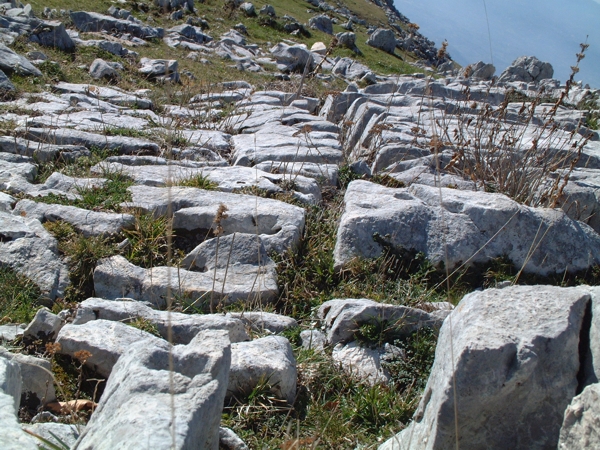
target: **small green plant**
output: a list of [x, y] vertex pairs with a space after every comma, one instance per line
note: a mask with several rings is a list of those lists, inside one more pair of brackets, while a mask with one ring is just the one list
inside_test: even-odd
[[187, 187], [191, 187], [198, 188], [206, 190], [216, 190], [219, 186], [218, 184], [202, 174], [198, 174], [181, 179], [174, 183], [174, 185]]
[[397, 340], [393, 343], [404, 351], [404, 356], [385, 363], [383, 364], [389, 371], [396, 388], [401, 391], [410, 390], [415, 390], [419, 392], [423, 390], [428, 379], [430, 371], [434, 361], [436, 344], [437, 344], [438, 331], [430, 328], [422, 328], [406, 338]]
[[128, 325], [146, 332], [158, 337], [161, 337], [157, 325], [149, 320], [141, 317], [138, 317], [133, 320], [125, 323]]
[[27, 323], [31, 321], [40, 305], [41, 292], [35, 283], [26, 277], [17, 273], [12, 269], [8, 267], [0, 265], [0, 323]]
[[44, 223], [44, 227], [58, 239], [58, 249], [68, 260], [70, 284], [65, 291], [65, 301], [69, 302], [85, 300], [93, 295], [93, 273], [98, 260], [117, 254], [117, 249], [113, 239], [100, 236], [86, 237], [75, 230], [72, 225], [62, 221]]
[[146, 268], [150, 268], [165, 265], [169, 262], [168, 255], [169, 236], [174, 237], [169, 219], [163, 216], [155, 218], [152, 214], [148, 214], [139, 213], [135, 215], [135, 223], [133, 228], [128, 230], [123, 231], [124, 236], [128, 239], [129, 243], [125, 250], [124, 256], [131, 262], [136, 265]]

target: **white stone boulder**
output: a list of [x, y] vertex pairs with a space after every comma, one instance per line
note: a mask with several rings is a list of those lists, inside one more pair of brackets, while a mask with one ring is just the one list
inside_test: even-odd
[[[590, 292], [584, 288], [564, 288], [548, 286], [515, 286], [502, 289], [491, 289], [466, 295], [444, 323], [440, 331], [433, 368], [413, 421], [401, 432], [381, 446], [379, 450], [455, 448], [455, 423], [459, 424], [459, 436], [462, 448], [556, 448], [564, 412], [576, 392], [580, 367], [579, 346], [585, 312], [590, 300]], [[459, 414], [455, 422], [455, 410]]]
[[220, 314], [186, 314], [177, 312], [159, 311], [152, 308], [143, 302], [128, 300], [107, 300], [99, 298], [89, 298], [78, 305], [73, 325], [80, 325], [95, 320], [104, 320], [125, 323], [141, 319], [148, 322], [156, 327], [159, 334], [166, 340], [171, 336], [173, 344], [188, 344], [201, 330], [228, 330], [230, 342], [234, 343], [249, 340], [243, 321], [231, 316]]
[[243, 397], [248, 395], [260, 384], [264, 383], [268, 385], [272, 394], [292, 404], [296, 395], [297, 372], [295, 359], [291, 345], [285, 337], [279, 336], [269, 336], [249, 342], [236, 343], [231, 346], [232, 356], [228, 390], [227, 396]]
[[115, 366], [98, 407], [94, 412], [86, 428], [73, 448], [78, 449], [111, 450], [117, 448], [136, 448], [149, 446], [158, 450], [178, 449], [185, 450], [200, 449], [217, 450], [219, 446], [219, 426], [227, 385], [227, 378], [231, 360], [231, 348], [226, 331], [201, 331], [188, 345], [171, 346], [165, 341], [141, 340], [128, 348]]
[[586, 224], [571, 219], [563, 211], [555, 209], [533, 208], [521, 205], [503, 195], [417, 185], [395, 189], [360, 180], [350, 183], [345, 196], [345, 209], [340, 223], [334, 255], [336, 268], [340, 269], [355, 257], [375, 258], [383, 254], [384, 245], [396, 250], [422, 252], [433, 265], [446, 264], [451, 269], [461, 264], [484, 263], [505, 255], [519, 268], [524, 267], [525, 272], [544, 275], [585, 270], [600, 262], [600, 236]]
[[146, 340], [148, 346], [157, 345], [164, 340], [139, 329], [117, 322], [102, 320], [96, 320], [80, 325], [67, 324], [61, 330], [56, 340], [60, 347], [59, 353], [75, 357], [76, 352], [87, 351], [92, 355], [86, 360], [86, 365], [103, 376], [109, 376], [119, 358], [129, 346], [141, 340]]
[[335, 299], [326, 302], [321, 305], [317, 313], [318, 318], [322, 320], [325, 328], [328, 344], [333, 346], [339, 343], [347, 343], [354, 340], [356, 332], [360, 329], [361, 325], [368, 324], [376, 325], [385, 324], [386, 328], [394, 328], [396, 335], [408, 335], [424, 326], [440, 326], [428, 313], [418, 309], [403, 306], [379, 303], [368, 299]]

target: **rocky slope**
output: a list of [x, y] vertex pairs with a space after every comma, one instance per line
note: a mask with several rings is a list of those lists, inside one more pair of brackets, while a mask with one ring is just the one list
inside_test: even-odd
[[443, 48], [437, 50], [389, 1], [361, 4], [311, 1], [276, 4], [174, 0], [113, 5], [108, 10], [32, 12], [30, 5], [0, 4], [1, 131], [0, 142], [0, 270], [3, 295], [0, 362], [1, 448], [37, 448], [35, 435], [64, 441], [68, 448], [248, 448], [239, 435], [253, 448], [451, 448], [455, 446], [505, 448], [589, 448], [597, 445], [598, 335], [600, 294], [595, 286], [557, 287], [597, 283], [600, 260], [600, 145], [597, 132], [598, 92], [552, 80], [552, 67], [532, 57], [521, 58], [496, 78], [494, 68], [481, 62], [457, 71]]

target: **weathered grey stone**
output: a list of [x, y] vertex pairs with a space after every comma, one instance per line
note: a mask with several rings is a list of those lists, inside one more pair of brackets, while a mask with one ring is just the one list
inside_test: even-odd
[[600, 448], [600, 412], [598, 409], [600, 405], [600, 384], [596, 383], [588, 386], [584, 389], [582, 393], [573, 398], [566, 410], [564, 415], [564, 419], [560, 433], [558, 447], [559, 450], [582, 450], [596, 448]]
[[68, 176], [59, 172], [55, 172], [46, 179], [40, 190], [52, 190], [61, 191], [66, 193], [77, 194], [83, 190], [100, 189], [105, 185], [107, 180], [104, 178], [77, 178]]
[[123, 136], [110, 136], [63, 128], [56, 129], [44, 128], [23, 128], [24, 137], [39, 142], [51, 142], [58, 145], [83, 145], [88, 148], [105, 149], [117, 152], [120, 154], [145, 154], [158, 155], [160, 152], [160, 147], [155, 143], [148, 140]]
[[[372, 72], [366, 65], [359, 63], [355, 61], [350, 58], [341, 58], [335, 65], [332, 70], [332, 73], [342, 76], [349, 80], [359, 80], [367, 75]], [[344, 98], [340, 99], [344, 101]]]
[[336, 267], [342, 267], [355, 257], [371, 258], [378, 257], [383, 251], [382, 244], [423, 253], [435, 265], [443, 263], [452, 269], [460, 264], [482, 263], [501, 256], [506, 256], [519, 268], [524, 267], [524, 271], [544, 275], [585, 270], [600, 260], [600, 237], [589, 226], [571, 219], [561, 210], [533, 208], [520, 205], [504, 195], [415, 185], [408, 188], [393, 189], [358, 180], [351, 183], [345, 196], [345, 211], [341, 220], [334, 254]]
[[352, 50], [356, 53], [361, 55], [361, 52], [356, 45], [356, 37], [355, 33], [348, 31], [349, 32], [337, 33], [336, 36], [338, 40], [338, 45], [342, 47], [348, 48]]
[[6, 324], [4, 325], [0, 325], [0, 341], [14, 341], [17, 337], [22, 336], [26, 325], [20, 324]]
[[105, 235], [114, 235], [125, 229], [133, 228], [136, 219], [130, 214], [110, 213], [92, 211], [72, 206], [52, 204], [39, 203], [29, 200], [21, 200], [15, 207], [13, 211], [13, 215], [20, 215], [43, 222], [48, 221], [52, 222], [59, 221], [63, 221], [71, 224], [75, 229], [87, 237]]
[[[435, 359], [427, 385], [413, 421], [407, 428], [381, 446], [380, 450], [403, 449], [426, 449], [455, 448], [455, 419], [460, 425], [460, 443], [471, 448], [556, 448], [564, 412], [575, 393], [580, 362], [578, 347], [583, 318], [590, 296], [584, 288], [563, 288], [547, 286], [514, 286], [499, 290], [493, 289], [473, 293], [464, 297], [440, 330]], [[456, 409], [458, 418], [453, 417]]]
[[161, 28], [156, 28], [141, 25], [132, 21], [119, 19], [93, 12], [78, 11], [80, 12], [71, 12], [70, 16], [76, 28], [81, 31], [86, 32], [99, 32], [103, 30], [110, 32], [128, 33], [140, 39], [162, 38], [165, 31]]
[[13, 208], [13, 206], [16, 202], [15, 198], [5, 193], [1, 192], [0, 193], [0, 212], [11, 212]]
[[461, 71], [461, 75], [470, 78], [474, 80], [484, 80], [488, 81], [492, 79], [496, 70], [494, 64], [487, 64], [480, 61], [478, 63], [472, 64], [466, 67], [470, 67], [469, 72], [466, 72], [466, 68]]
[[[211, 306], [224, 305], [239, 302], [250, 303], [255, 302], [268, 303], [274, 300], [278, 293], [276, 272], [273, 264], [266, 266], [257, 266], [250, 264], [233, 264], [223, 267], [221, 257], [216, 268], [208, 266], [206, 272], [197, 272], [162, 266], [146, 269], [135, 266], [119, 255], [99, 261], [94, 273], [94, 286], [96, 294], [104, 298], [111, 299], [126, 297], [149, 302], [158, 307], [166, 307], [168, 292], [183, 294], [189, 303], [199, 309], [208, 310]], [[213, 243], [205, 245], [204, 249], [217, 246]]]
[[385, 29], [379, 28], [372, 33], [367, 41], [367, 45], [380, 49], [388, 53], [393, 54], [396, 47], [396, 38], [394, 32], [390, 29]]
[[37, 311], [35, 316], [24, 331], [24, 337], [28, 339], [35, 339], [54, 340], [58, 334], [63, 325], [63, 321], [58, 316], [54, 314], [47, 308], [43, 307]]
[[74, 357], [75, 353], [83, 350], [88, 351], [91, 355], [87, 360], [86, 365], [96, 371], [103, 376], [109, 376], [118, 359], [130, 345], [142, 340], [146, 340], [148, 346], [159, 345], [163, 340], [139, 329], [118, 322], [103, 320], [94, 320], [81, 325], [66, 324], [60, 331], [56, 340], [60, 347], [59, 353]]
[[140, 186], [133, 186], [127, 189], [132, 193], [132, 201], [126, 205], [159, 215], [165, 215], [169, 209], [173, 212], [174, 218], [173, 228], [177, 230], [197, 231], [200, 238], [204, 240], [207, 230], [215, 228], [214, 220], [220, 205], [225, 205], [227, 217], [221, 221], [224, 235], [238, 233], [259, 234], [268, 254], [273, 251], [280, 253], [296, 246], [299, 241], [301, 231], [304, 226], [304, 209], [289, 204], [271, 199], [239, 194], [221, 193], [192, 188], [173, 187], [169, 189]]
[[89, 156], [89, 151], [82, 146], [78, 145], [57, 145], [45, 142], [36, 142], [18, 137], [6, 136], [0, 137], [0, 151], [7, 153], [31, 157], [40, 162], [50, 162], [60, 157], [67, 162], [70, 155], [74, 155]]
[[253, 166], [260, 170], [269, 173], [278, 173], [292, 175], [296, 174], [315, 179], [320, 184], [324, 185], [337, 186], [339, 170], [338, 166], [334, 164], [321, 164], [305, 162], [299, 163], [276, 161], [264, 161]]
[[326, 330], [328, 344], [346, 343], [354, 340], [354, 335], [363, 324], [387, 323], [389, 327], [393, 327], [397, 329], [398, 334], [408, 335], [424, 326], [436, 326], [433, 317], [421, 310], [403, 306], [379, 303], [368, 299], [335, 299], [323, 303], [316, 314], [322, 319]]
[[388, 383], [390, 379], [390, 374], [388, 370], [381, 365], [381, 357], [382, 353], [380, 349], [361, 346], [360, 344], [354, 341], [344, 345], [340, 343], [335, 346], [332, 351], [332, 359], [350, 376], [356, 380], [370, 385], [383, 384]]
[[312, 349], [319, 352], [322, 351], [327, 344], [327, 339], [325, 335], [321, 331], [317, 330], [303, 330], [300, 334], [301, 343], [303, 348], [308, 349]]
[[312, 56], [305, 46], [297, 45], [290, 46], [280, 42], [269, 50], [278, 63], [284, 67], [286, 71], [293, 72], [303, 72], [306, 66], [309, 71], [313, 69], [314, 65], [314, 61]]
[[[314, 131], [314, 123], [307, 124], [307, 128], [302, 131], [303, 126], [297, 127], [288, 126], [288, 123], [278, 110], [274, 119], [286, 123], [281, 125], [273, 123], [263, 127], [256, 133], [246, 133], [232, 136], [233, 153], [235, 165], [249, 166], [267, 161], [273, 161], [289, 163], [297, 163], [308, 162], [318, 164], [342, 164], [342, 149], [337, 135], [329, 132]], [[294, 119], [307, 122], [316, 118], [303, 111], [303, 116], [295, 114]], [[240, 124], [244, 126], [253, 124], [249, 119]], [[261, 120], [265, 120], [264, 116]]]
[[256, 15], [255, 7], [254, 7], [253, 3], [249, 2], [243, 2], [239, 7], [239, 9], [243, 11], [248, 17], [252, 17]]
[[313, 204], [319, 203], [321, 199], [321, 193], [318, 184], [313, 180], [301, 175], [289, 176], [264, 172], [255, 168], [239, 166], [215, 167], [188, 167], [176, 164], [162, 165], [130, 166], [114, 162], [103, 162], [91, 168], [92, 173], [102, 173], [107, 170], [112, 173], [121, 173], [131, 178], [138, 184], [157, 187], [178, 185], [183, 184], [187, 181], [196, 177], [203, 177], [216, 184], [216, 189], [223, 192], [232, 192], [241, 189], [255, 187], [273, 194], [291, 191], [298, 200]]
[[[231, 358], [231, 350], [226, 331], [201, 331], [187, 346], [179, 345], [171, 346], [165, 341], [140, 341], [129, 347], [114, 368], [98, 407], [73, 449], [96, 449], [133, 448], [150, 441], [153, 449], [176, 449], [187, 450], [198, 449], [217, 450], [219, 446], [219, 426], [224, 399], [227, 387], [227, 379]], [[166, 418], [174, 418], [175, 423]]]
[[173, 344], [188, 344], [201, 330], [226, 330], [229, 334], [229, 338], [232, 343], [245, 341], [249, 339], [243, 322], [232, 316], [225, 316], [221, 314], [185, 314], [177, 312], [158, 311], [141, 302], [133, 301], [105, 300], [100, 298], [89, 298], [78, 305], [75, 318], [72, 323], [77, 326], [93, 320], [105, 320], [125, 323], [139, 319], [145, 320], [156, 326], [157, 330], [164, 339], [172, 339]]
[[[77, 84], [73, 83], [59, 82], [52, 89], [58, 92], [65, 94], [79, 94], [89, 98], [82, 98], [93, 105], [98, 105], [107, 106], [104, 102], [118, 106], [126, 106], [138, 109], [151, 109], [153, 105], [152, 101], [140, 93], [131, 93], [115, 87], [98, 86], [87, 84]], [[122, 115], [120, 125], [123, 125], [122, 121], [125, 116]], [[47, 141], [57, 143], [55, 140]], [[73, 98], [73, 96], [68, 97]]]
[[168, 81], [179, 82], [180, 78], [180, 75], [178, 71], [178, 64], [177, 60], [151, 59], [143, 58], [140, 60], [141, 68], [137, 71], [151, 79], [157, 79], [161, 81]]
[[247, 396], [260, 383], [266, 383], [271, 386], [271, 393], [291, 404], [293, 403], [296, 395], [296, 383], [297, 377], [296, 362], [291, 345], [286, 338], [279, 336], [269, 336], [249, 342], [236, 343], [231, 346], [232, 357], [227, 396]]
[[276, 15], [276, 12], [274, 7], [272, 5], [268, 4], [266, 4], [260, 9], [259, 14], [263, 15], [267, 15], [273, 17], [277, 16]]
[[237, 435], [237, 434], [230, 429], [225, 427], [220, 427], [219, 432], [219, 448], [222, 450], [250, 450], [247, 446]]
[[15, 87], [10, 80], [2, 70], [0, 70], [0, 94], [3, 98], [7, 93], [11, 91], [15, 91], [16, 89]]
[[294, 328], [298, 326], [296, 319], [278, 314], [259, 311], [246, 311], [244, 312], [231, 312], [226, 315], [242, 321], [253, 330], [260, 332], [268, 331], [274, 333], [280, 333], [286, 330]]
[[540, 61], [535, 56], [523, 56], [516, 59], [508, 68], [503, 71], [498, 80], [501, 82], [538, 82], [542, 80], [552, 78], [554, 71], [550, 63]]
[[32, 32], [29, 37], [29, 40], [47, 47], [54, 47], [64, 51], [71, 51], [75, 49], [75, 44], [67, 32], [63, 23], [56, 21], [46, 21], [39, 24]]
[[108, 63], [102, 59], [98, 58], [91, 63], [89, 70], [90, 76], [95, 79], [107, 78], [108, 79], [114, 79], [118, 77], [117, 71]]
[[56, 396], [53, 377], [51, 370], [51, 365], [49, 361], [44, 359], [24, 354], [16, 353], [12, 353], [0, 346], [0, 357], [7, 359], [18, 364], [20, 368], [22, 382], [21, 387], [20, 394], [35, 394], [40, 402], [43, 404], [56, 400]]
[[42, 73], [26, 58], [16, 53], [5, 45], [0, 42], [0, 70], [7, 74], [12, 74], [14, 73], [25, 76], [42, 76]]
[[324, 15], [317, 15], [319, 16], [314, 16], [309, 19], [309, 24], [310, 28], [318, 30], [327, 34], [333, 34], [333, 24], [331, 20], [328, 16]]
[[13, 215], [8, 213], [0, 212], [0, 235], [3, 239], [0, 243], [0, 264], [10, 267], [14, 270], [28, 277], [38, 285], [43, 294], [53, 299], [57, 296], [62, 296], [69, 280], [67, 267], [59, 258], [56, 240], [47, 232], [38, 220]]
[[[13, 401], [6, 404], [10, 403], [10, 407], [12, 414], [16, 415], [19, 408], [21, 392], [22, 382], [20, 366], [16, 361], [12, 361], [11, 358], [7, 358], [4, 354], [0, 354], [0, 393], [5, 395]], [[3, 404], [3, 410], [6, 405]]]
[[10, 450], [36, 450], [38, 447], [34, 438], [24, 432], [19, 425], [17, 416], [20, 403], [22, 384], [22, 377], [20, 364], [10, 358], [3, 352], [0, 356], [0, 448]]
[[58, 446], [63, 443], [70, 448], [74, 445], [80, 434], [79, 428], [84, 428], [80, 425], [78, 426], [70, 424], [47, 422], [49, 423], [22, 424], [22, 428], [35, 434], [45, 439]]

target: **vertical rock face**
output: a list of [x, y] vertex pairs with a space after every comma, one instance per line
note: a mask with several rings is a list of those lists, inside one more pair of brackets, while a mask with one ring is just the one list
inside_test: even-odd
[[[444, 323], [440, 332], [434, 365], [414, 420], [407, 428], [381, 446], [379, 450], [406, 449], [455, 449], [457, 429], [460, 448], [479, 449], [489, 448], [498, 449], [517, 448], [540, 449], [556, 449], [564, 411], [575, 394], [578, 385], [579, 359], [579, 339], [585, 312], [590, 300], [590, 292], [582, 288], [563, 288], [547, 286], [517, 286], [500, 290], [492, 289], [467, 295]], [[458, 414], [455, 423], [455, 410]]]
[[[157, 449], [217, 449], [219, 445], [219, 426], [231, 360], [231, 350], [227, 331], [202, 331], [190, 344], [171, 347], [164, 341], [141, 341], [131, 346], [115, 365], [98, 408], [74, 448], [80, 449], [152, 448]], [[170, 357], [172, 357], [172, 376], [169, 375]]]

